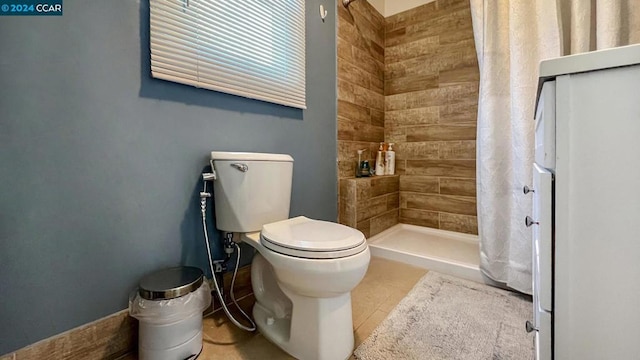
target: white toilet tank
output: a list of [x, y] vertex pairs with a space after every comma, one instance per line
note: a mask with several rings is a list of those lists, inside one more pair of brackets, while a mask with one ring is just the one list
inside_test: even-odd
[[260, 231], [264, 224], [287, 219], [289, 215], [292, 180], [293, 158], [285, 154], [250, 153], [242, 152], [219, 152], [213, 151], [211, 155], [216, 176], [214, 183], [214, 193], [216, 224], [218, 230], [230, 232], [249, 232]]

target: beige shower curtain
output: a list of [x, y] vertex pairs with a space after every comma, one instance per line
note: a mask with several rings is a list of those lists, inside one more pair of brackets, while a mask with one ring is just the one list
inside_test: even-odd
[[480, 87], [477, 134], [477, 181], [478, 215], [482, 271], [491, 278], [521, 292], [531, 293], [531, 231], [524, 226], [524, 216], [531, 214], [531, 197], [522, 193], [522, 185], [531, 185], [533, 156], [533, 119], [539, 63], [542, 59], [640, 42], [640, 0], [470, 0], [475, 39], [480, 71]]

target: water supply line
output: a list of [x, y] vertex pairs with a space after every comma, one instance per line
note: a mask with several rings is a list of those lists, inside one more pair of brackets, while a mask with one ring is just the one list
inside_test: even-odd
[[205, 173], [202, 175], [203, 181], [203, 190], [200, 194], [200, 201], [203, 229], [206, 246], [209, 265], [212, 275], [214, 286], [219, 300], [224, 312], [231, 322], [239, 328], [243, 330], [251, 332], [256, 330], [256, 326], [252, 319], [243, 311], [237, 302], [234, 295], [234, 286], [240, 260], [241, 250], [238, 244], [233, 241], [233, 233], [226, 232], [224, 236], [225, 249], [227, 260], [233, 252], [234, 246], [237, 251], [237, 255], [235, 267], [233, 274], [230, 291], [230, 296], [232, 301], [236, 307], [244, 317], [252, 325], [249, 327], [245, 326], [235, 319], [227, 307], [223, 298], [221, 289], [216, 278], [216, 272], [214, 268], [214, 262], [212, 258], [206, 220], [206, 206], [207, 198], [211, 198], [211, 193], [207, 192], [207, 181], [215, 180], [215, 173]]

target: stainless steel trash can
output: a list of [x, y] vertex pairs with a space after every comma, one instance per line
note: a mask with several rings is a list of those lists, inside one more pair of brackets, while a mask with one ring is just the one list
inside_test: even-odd
[[199, 268], [191, 267], [176, 267], [158, 271], [144, 277], [140, 282], [138, 292], [129, 300], [129, 309], [131, 316], [139, 320], [139, 331], [138, 356], [140, 360], [180, 360], [197, 358], [202, 351], [202, 313], [211, 304], [211, 296], [208, 284], [204, 279], [203, 273]]

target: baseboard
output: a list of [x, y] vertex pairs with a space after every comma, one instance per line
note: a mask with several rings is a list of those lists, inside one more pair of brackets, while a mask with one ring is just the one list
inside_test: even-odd
[[[0, 356], [0, 360], [38, 360], [47, 359], [64, 360], [81, 359], [85, 360], [100, 359], [113, 360], [121, 357], [136, 350], [138, 334], [138, 321], [129, 316], [128, 308], [95, 321], [88, 323], [7, 354]], [[237, 300], [245, 298], [253, 293], [251, 283], [251, 266], [247, 265], [239, 269], [236, 278], [234, 295]], [[233, 272], [224, 273], [225, 291], [225, 303], [231, 303], [229, 293]], [[214, 311], [221, 309], [220, 303], [215, 298]], [[211, 307], [204, 311], [207, 313], [211, 311]]]
[[0, 357], [0, 360], [32, 360], [53, 359], [60, 360], [83, 359], [116, 359], [133, 350], [137, 344], [138, 326], [137, 321], [128, 315], [128, 308], [111, 315], [83, 325], [46, 339]]

